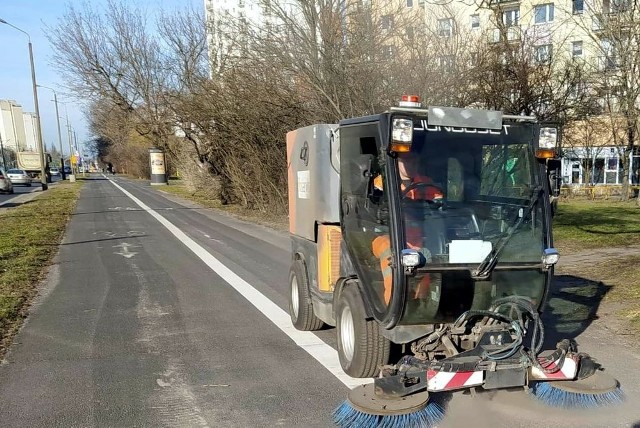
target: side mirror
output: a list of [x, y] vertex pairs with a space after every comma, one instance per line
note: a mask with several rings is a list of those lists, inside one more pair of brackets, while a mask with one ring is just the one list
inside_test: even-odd
[[373, 175], [372, 169], [375, 156], [368, 154], [357, 156], [351, 163], [350, 168], [350, 174], [349, 181], [352, 194], [359, 196], [366, 197], [369, 195], [370, 186]]

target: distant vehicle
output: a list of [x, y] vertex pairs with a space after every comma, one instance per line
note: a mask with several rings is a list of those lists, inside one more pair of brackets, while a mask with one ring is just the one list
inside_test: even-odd
[[4, 169], [0, 168], [0, 192], [12, 194], [14, 193], [13, 185], [11, 181], [4, 171]]
[[13, 184], [20, 184], [25, 185], [29, 188], [32, 184], [32, 179], [30, 175], [24, 170], [20, 169], [9, 169], [6, 173], [9, 178]]
[[[26, 151], [22, 152], [17, 152], [17, 162], [19, 168], [26, 171], [30, 176], [34, 178], [39, 177], [41, 170], [41, 163], [40, 153], [33, 151]], [[45, 153], [45, 169], [51, 161], [51, 156], [49, 153]]]
[[72, 174], [72, 168], [69, 166], [64, 166], [64, 170], [65, 174]]
[[53, 175], [58, 176], [61, 174], [59, 168], [55, 167], [51, 167], [53, 168], [50, 168], [50, 173], [53, 177]]

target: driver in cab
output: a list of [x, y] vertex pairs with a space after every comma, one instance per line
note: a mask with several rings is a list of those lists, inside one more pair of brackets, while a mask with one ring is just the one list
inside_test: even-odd
[[[430, 177], [418, 174], [416, 155], [409, 153], [398, 153], [397, 160], [400, 182], [401, 193], [404, 198], [412, 200], [436, 201], [444, 199], [444, 195], [441, 189], [435, 185]], [[380, 267], [383, 275], [384, 291], [384, 301], [388, 306], [391, 297], [393, 278], [391, 265], [391, 246], [389, 234], [384, 234], [375, 238], [372, 243], [373, 254], [380, 259]], [[423, 245], [424, 237], [421, 220], [412, 220], [408, 217], [405, 221], [406, 227], [407, 248], [414, 249], [422, 252], [426, 259], [430, 261], [430, 252]], [[424, 299], [428, 297], [430, 281], [430, 275], [424, 275], [413, 292], [413, 299]], [[374, 178], [373, 186], [376, 191], [383, 192], [383, 176], [379, 175]]]

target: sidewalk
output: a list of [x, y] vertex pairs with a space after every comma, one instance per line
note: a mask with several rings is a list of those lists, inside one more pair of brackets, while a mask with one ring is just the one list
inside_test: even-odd
[[561, 255], [557, 266], [560, 270], [565, 269], [571, 269], [585, 266], [591, 266], [596, 263], [604, 262], [608, 260], [615, 259], [622, 257], [636, 255], [640, 254], [640, 245], [632, 245], [634, 246], [620, 247], [609, 247], [585, 250], [576, 253], [565, 255]]

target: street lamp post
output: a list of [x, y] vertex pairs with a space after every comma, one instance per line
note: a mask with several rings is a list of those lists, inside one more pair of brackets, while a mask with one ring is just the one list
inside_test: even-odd
[[71, 136], [71, 126], [69, 122], [67, 106], [68, 102], [58, 101], [64, 105], [65, 113], [66, 126], [67, 136], [69, 151], [69, 164], [71, 168], [71, 174], [69, 174], [69, 178], [70, 182], [75, 182], [76, 179], [75, 168], [73, 160], [74, 152], [72, 147]]
[[45, 88], [53, 91], [56, 114], [57, 126], [58, 135], [60, 151], [61, 160], [61, 176], [62, 180], [66, 179], [64, 167], [64, 159], [62, 142], [61, 137], [61, 132], [59, 116], [58, 104], [57, 95], [56, 91], [52, 88], [42, 85], [36, 85], [39, 87]]
[[43, 146], [41, 125], [38, 100], [37, 91], [37, 87], [31, 39], [29, 34], [23, 30], [15, 26], [0, 18], [0, 23], [5, 24], [27, 35], [28, 39], [29, 56], [30, 60], [32, 84], [33, 88], [33, 93], [38, 132], [37, 131], [38, 147], [40, 154], [41, 179], [42, 191], [48, 190], [46, 170], [46, 160]]

